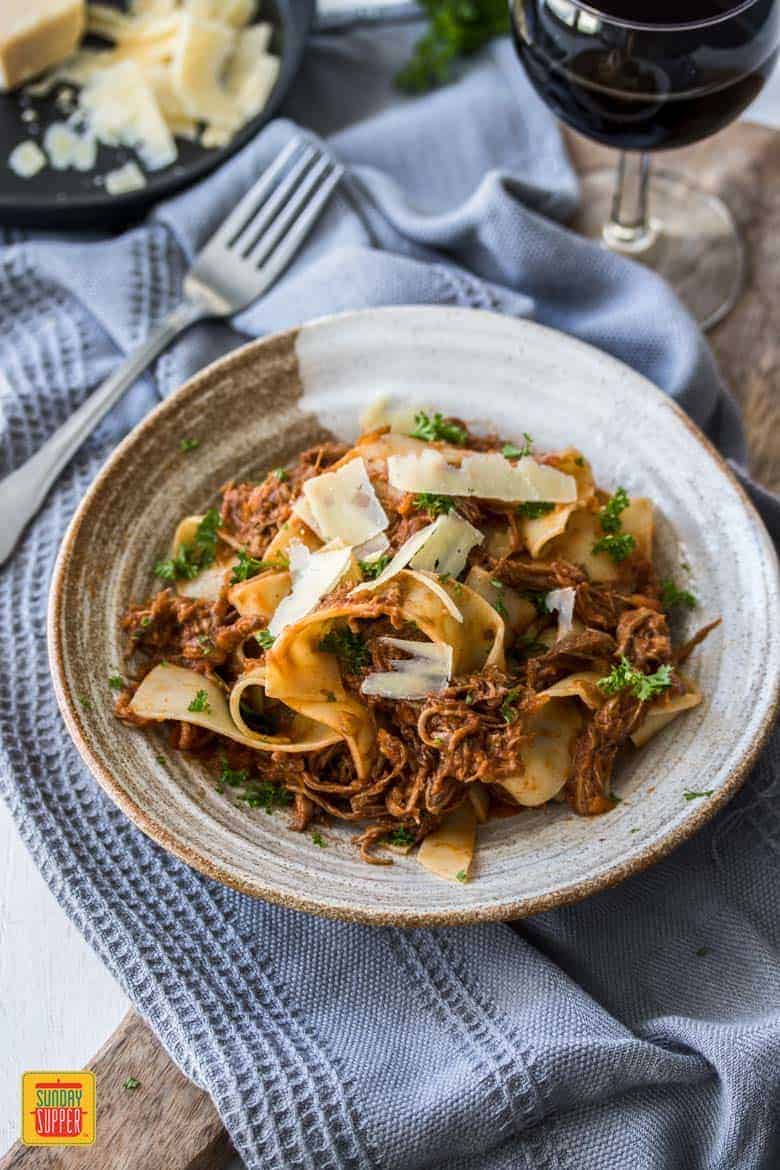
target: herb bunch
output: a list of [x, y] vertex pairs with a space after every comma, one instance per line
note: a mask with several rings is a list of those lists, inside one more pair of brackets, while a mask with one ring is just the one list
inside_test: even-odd
[[461, 58], [473, 54], [492, 39], [510, 32], [507, 0], [421, 0], [421, 5], [429, 19], [429, 28], [415, 46], [412, 57], [396, 76], [396, 86], [408, 94], [420, 94], [447, 83], [453, 77], [453, 65]]

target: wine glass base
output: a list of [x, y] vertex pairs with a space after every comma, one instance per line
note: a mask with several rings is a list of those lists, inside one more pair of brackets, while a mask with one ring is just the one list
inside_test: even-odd
[[709, 329], [725, 317], [739, 298], [744, 283], [745, 257], [743, 245], [730, 212], [723, 202], [680, 176], [661, 171], [652, 173], [648, 184], [649, 230], [637, 237], [634, 233], [617, 231], [610, 221], [615, 184], [614, 170], [598, 169], [585, 174], [582, 179], [582, 205], [574, 227], [582, 234], [601, 241], [606, 247], [643, 263], [665, 278], [703, 329]]

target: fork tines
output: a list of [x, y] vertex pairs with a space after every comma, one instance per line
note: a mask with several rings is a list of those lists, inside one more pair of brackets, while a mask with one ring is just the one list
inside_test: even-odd
[[255, 267], [270, 264], [281, 268], [291, 257], [313, 225], [343, 174], [343, 168], [325, 155], [319, 147], [299, 137], [289, 143], [228, 217], [210, 242], [230, 250], [234, 257], [250, 262]]

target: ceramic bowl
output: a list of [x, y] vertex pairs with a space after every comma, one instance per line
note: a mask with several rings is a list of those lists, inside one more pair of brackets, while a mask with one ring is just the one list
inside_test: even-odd
[[[49, 618], [51, 665], [59, 703], [76, 746], [98, 782], [140, 829], [196, 869], [242, 891], [305, 911], [368, 923], [413, 925], [502, 920], [537, 912], [588, 896], [655, 862], [701, 827], [738, 789], [770, 728], [776, 705], [780, 658], [780, 595], [775, 551], [757, 514], [721, 458], [678, 408], [643, 377], [600, 351], [536, 324], [471, 310], [413, 307], [374, 310], [328, 318], [246, 346], [202, 371], [156, 409], [114, 452], [83, 501], [64, 539], [53, 581]], [[205, 510], [227, 478], [256, 477], [331, 432], [346, 439], [358, 435], [360, 413], [378, 393], [432, 406], [518, 440], [526, 430], [543, 450], [574, 442], [590, 456], [600, 485], [651, 496], [657, 506], [657, 561], [700, 599], [697, 609], [684, 617], [678, 637], [721, 615], [724, 621], [696, 653], [689, 666], [705, 697], [702, 706], [680, 718], [642, 750], [621, 760], [614, 784], [623, 801], [609, 814], [588, 820], [557, 804], [483, 826], [470, 882], [461, 885], [436, 879], [408, 855], [381, 869], [360, 862], [348, 825], [325, 828], [326, 848], [286, 828], [286, 815], [245, 809], [214, 789], [215, 767], [168, 749], [166, 732], [142, 733], [115, 720], [107, 680], [121, 662], [120, 615], [131, 600], [141, 600], [157, 587], [151, 571], [182, 514]], [[180, 452], [182, 436], [201, 438], [197, 451]], [[712, 794], [687, 800], [688, 790]]]

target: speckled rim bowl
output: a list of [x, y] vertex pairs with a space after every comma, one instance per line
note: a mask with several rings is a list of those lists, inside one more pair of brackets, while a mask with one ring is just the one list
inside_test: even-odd
[[[246, 346], [208, 367], [157, 408], [115, 451], [82, 502], [63, 541], [52, 584], [48, 624], [51, 667], [58, 700], [73, 742], [99, 783], [140, 829], [185, 862], [229, 886], [292, 908], [359, 922], [413, 926], [506, 920], [572, 902], [611, 885], [657, 861], [702, 826], [737, 791], [768, 733], [777, 704], [780, 649], [778, 569], [775, 554], [762, 523], [722, 459], [673, 403], [637, 373], [595, 349], [539, 325], [472, 310], [408, 306], [330, 317]], [[107, 679], [121, 663], [119, 616], [127, 604], [155, 589], [151, 566], [166, 546], [179, 518], [215, 502], [219, 484], [276, 467], [328, 431], [349, 439], [357, 434], [360, 411], [379, 393], [435, 407], [516, 438], [528, 430], [542, 449], [575, 442], [591, 457], [599, 484], [649, 495], [657, 503], [657, 553], [662, 571], [684, 581], [701, 600], [679, 635], [722, 614], [724, 623], [696, 653], [691, 666], [706, 700], [620, 764], [615, 783], [623, 802], [598, 819], [579, 818], [561, 804], [483, 826], [471, 881], [463, 885], [434, 879], [410, 855], [385, 868], [365, 866], [351, 842], [353, 827], [325, 827], [325, 849], [287, 828], [285, 815], [240, 808], [214, 788], [215, 767], [169, 750], [164, 729], [148, 735], [115, 720]], [[180, 452], [182, 436], [202, 439], [197, 451]], [[713, 791], [710, 796], [686, 801], [686, 790]]]

